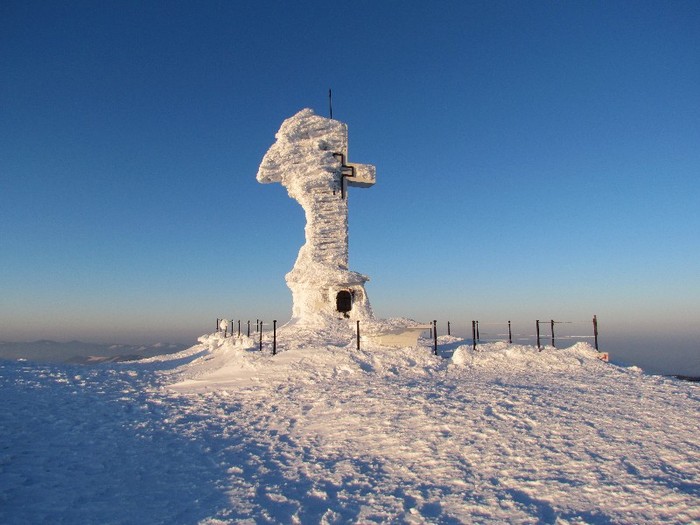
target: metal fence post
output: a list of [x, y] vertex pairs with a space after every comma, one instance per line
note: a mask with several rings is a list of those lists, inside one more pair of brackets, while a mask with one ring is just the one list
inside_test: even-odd
[[277, 338], [276, 334], [276, 330], [277, 320], [273, 320], [273, 348], [272, 355], [276, 355]]
[[259, 321], [259, 350], [262, 351], [262, 338], [263, 334], [262, 327], [262, 323], [263, 322]]
[[594, 339], [596, 352], [597, 351], [599, 351], [598, 344], [598, 329], [597, 316], [595, 315], [594, 314], [593, 319]]
[[537, 346], [540, 351], [542, 350], [540, 342], [540, 330], [539, 326], [540, 322], [539, 320], [536, 320], [536, 332], [537, 342]]
[[476, 336], [476, 321], [472, 320], [472, 332], [473, 346], [473, 350], [476, 350], [477, 341]]
[[437, 322], [435, 319], [433, 322], [433, 328], [434, 348], [434, 355], [438, 356], [437, 336]]
[[358, 319], [356, 322], [357, 327], [356, 336], [357, 337], [356, 346], [357, 350], [360, 350], [360, 322]]
[[552, 347], [555, 347], [554, 327], [555, 322], [554, 320], [551, 320], [551, 341]]
[[509, 342], [509, 344], [512, 344], [512, 333], [511, 326], [511, 322], [509, 319], [508, 324]]
[[449, 320], [447, 323], [447, 332], [448, 336], [451, 335], [451, 324]]

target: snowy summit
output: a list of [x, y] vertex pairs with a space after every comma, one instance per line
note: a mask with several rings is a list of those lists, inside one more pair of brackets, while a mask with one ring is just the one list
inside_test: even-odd
[[564, 350], [494, 343], [474, 350], [467, 341], [441, 336], [441, 356], [433, 356], [426, 340], [417, 348], [391, 349], [364, 344], [361, 351], [332, 339], [306, 347], [307, 339], [286, 340], [282, 353], [272, 356], [267, 342], [261, 353], [253, 340], [225, 337], [222, 332], [201, 337], [199, 344], [186, 351], [138, 362], [92, 366], [0, 362], [0, 523], [270, 524], [429, 523], [596, 525], [623, 524], [688, 524], [700, 521], [700, 443], [696, 426], [700, 407], [700, 385], [648, 375], [599, 361], [596, 350], [583, 343]]
[[300, 331], [321, 330], [350, 334], [352, 321], [362, 321], [364, 337], [387, 346], [416, 345], [420, 331], [428, 327], [407, 319], [380, 320], [374, 317], [364, 284], [370, 279], [366, 276], [348, 269], [348, 187], [370, 187], [376, 182], [376, 168], [371, 165], [348, 162], [348, 132], [346, 124], [316, 115], [311, 109], [304, 109], [283, 122], [276, 136], [276, 141], [265, 154], [257, 174], [257, 180], [262, 183], [281, 183], [304, 210], [306, 219], [305, 234], [306, 243], [300, 249], [294, 268], [286, 276], [286, 281], [292, 292], [293, 300], [292, 319], [281, 329], [289, 334]]
[[[227, 319], [188, 350], [134, 362], [81, 366], [0, 360], [0, 524], [40, 523], [311, 524], [382, 523], [579, 524], [683, 524], [700, 522], [700, 442], [697, 431], [700, 385], [644, 375], [641, 370], [604, 363], [595, 349], [583, 342], [566, 349], [532, 347], [500, 342], [473, 346], [472, 342], [447, 335], [431, 340], [417, 338], [422, 326], [405, 319], [375, 320], [363, 287], [368, 278], [348, 269], [347, 226], [347, 185], [370, 186], [375, 180], [374, 167], [347, 163], [347, 126], [304, 110], [283, 123], [257, 174], [259, 182], [281, 182], [306, 211], [306, 241], [287, 280], [294, 297], [293, 317], [271, 345], [269, 334], [229, 336]], [[360, 320], [367, 330], [357, 348], [351, 326]], [[413, 330], [413, 344], [405, 344], [405, 333]], [[434, 340], [440, 345], [436, 356], [430, 349]]]

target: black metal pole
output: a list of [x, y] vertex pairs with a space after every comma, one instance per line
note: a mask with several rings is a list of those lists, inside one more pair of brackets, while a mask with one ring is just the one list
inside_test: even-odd
[[258, 319], [256, 319], [256, 332], [259, 332], [260, 330], [260, 328], [259, 323], [260, 325], [260, 320]]
[[435, 319], [433, 322], [433, 328], [434, 348], [434, 355], [438, 356], [437, 336], [437, 322]]
[[277, 338], [276, 335], [276, 328], [277, 320], [273, 320], [273, 350], [271, 354], [276, 355]]
[[476, 324], [476, 337], [479, 342], [480, 340], [479, 322], [479, 321], [477, 319]]
[[217, 318], [216, 321], [216, 331], [217, 333], [220, 329], [219, 326], [220, 322], [219, 318]]
[[238, 320], [238, 337], [240, 337], [241, 333], [241, 322], [242, 321]]
[[538, 320], [536, 320], [536, 328], [537, 346], [538, 348], [541, 352], [540, 337], [540, 332], [539, 325], [540, 321]]
[[554, 320], [550, 320], [551, 326], [551, 341], [552, 347], [555, 347], [554, 327], [555, 322]]
[[447, 334], [450, 335], [451, 335], [451, 325], [450, 321], [448, 321], [447, 326]]
[[472, 329], [473, 347], [474, 351], [476, 348], [477, 343], [476, 336], [476, 323], [473, 319], [472, 322]]
[[247, 322], [247, 336], [250, 337], [250, 323], [251, 323], [249, 319]]
[[508, 324], [509, 340], [509, 344], [512, 344], [512, 333], [511, 326], [511, 322], [509, 319]]
[[262, 338], [263, 334], [262, 327], [262, 323], [263, 322], [259, 321], [259, 350], [262, 351]]
[[596, 352], [597, 351], [599, 350], [598, 343], [598, 329], [597, 316], [595, 315], [594, 314], [593, 319], [594, 339]]
[[330, 117], [331, 121], [333, 118], [332, 99], [332, 91], [333, 90], [329, 89], [329, 103]]
[[356, 335], [357, 339], [356, 344], [357, 350], [360, 350], [360, 322], [358, 319], [356, 323], [357, 324], [357, 328]]

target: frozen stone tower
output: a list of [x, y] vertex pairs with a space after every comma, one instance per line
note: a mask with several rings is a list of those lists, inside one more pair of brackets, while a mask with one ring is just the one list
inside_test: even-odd
[[356, 320], [372, 319], [373, 315], [364, 287], [368, 277], [348, 269], [348, 186], [369, 187], [375, 183], [375, 166], [349, 163], [347, 124], [319, 116], [309, 109], [305, 109], [284, 121], [276, 135], [276, 141], [265, 154], [257, 174], [257, 180], [262, 183], [280, 182], [287, 190], [288, 194], [302, 206], [306, 218], [305, 235], [306, 241], [300, 250], [294, 267], [285, 277], [293, 297], [293, 317], [291, 322], [296, 324], [319, 325], [333, 318], [346, 318]]

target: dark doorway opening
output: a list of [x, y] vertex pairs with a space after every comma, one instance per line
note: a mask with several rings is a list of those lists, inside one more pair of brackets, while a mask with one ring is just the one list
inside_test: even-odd
[[352, 296], [350, 292], [345, 290], [338, 292], [336, 299], [337, 309], [340, 313], [345, 313], [349, 312], [352, 308]]

